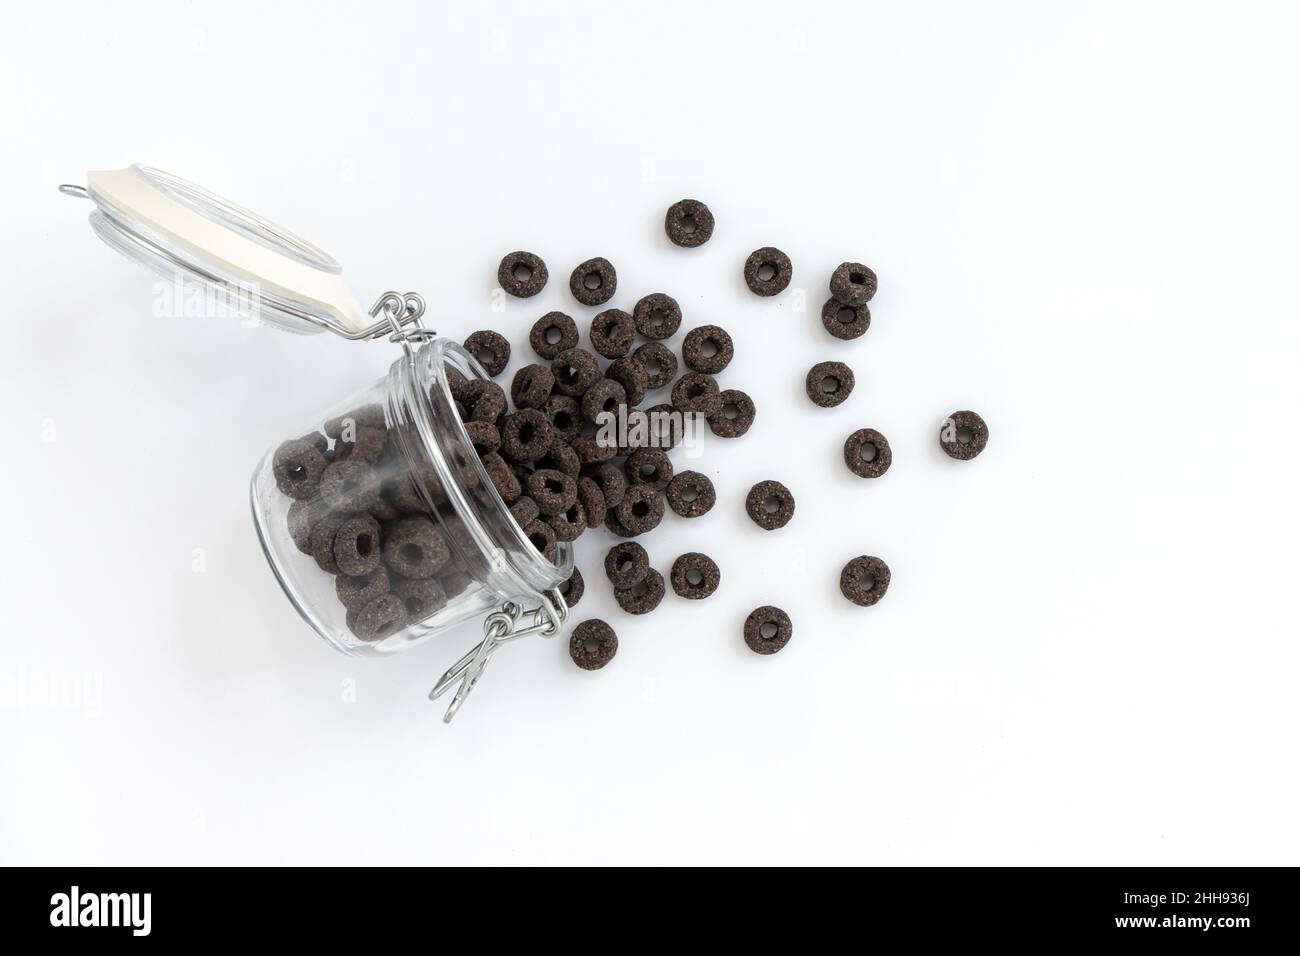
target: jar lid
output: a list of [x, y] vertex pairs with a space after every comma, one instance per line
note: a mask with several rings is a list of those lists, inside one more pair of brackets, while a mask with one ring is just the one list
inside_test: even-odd
[[371, 326], [372, 320], [344, 282], [338, 262], [315, 245], [232, 202], [173, 175], [151, 167], [134, 165], [126, 169], [88, 172], [86, 187], [61, 187], [64, 192], [90, 198], [97, 204], [89, 219], [96, 235], [120, 252], [168, 277], [180, 272], [185, 278], [212, 288], [241, 307], [236, 310], [290, 331], [311, 333], [328, 330], [354, 338]]

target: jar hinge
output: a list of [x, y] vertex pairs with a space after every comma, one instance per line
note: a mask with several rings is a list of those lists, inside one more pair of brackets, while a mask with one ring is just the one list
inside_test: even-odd
[[[567, 603], [557, 589], [546, 591], [542, 605], [528, 612], [513, 602], [505, 602], [485, 619], [483, 641], [471, 649], [443, 675], [429, 695], [430, 700], [438, 699], [459, 681], [459, 687], [444, 716], [444, 723], [450, 722], [481, 677], [491, 657], [499, 646], [534, 633], [549, 638], [557, 634], [568, 617]], [[520, 625], [526, 614], [531, 616], [531, 623]]]

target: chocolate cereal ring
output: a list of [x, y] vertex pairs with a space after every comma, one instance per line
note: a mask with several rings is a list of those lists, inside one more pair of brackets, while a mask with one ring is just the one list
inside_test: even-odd
[[320, 503], [316, 501], [295, 500], [289, 506], [286, 516], [286, 523], [290, 536], [298, 550], [305, 554], [311, 554], [310, 535], [313, 526], [321, 516], [322, 510]]
[[626, 405], [634, 407], [642, 402], [649, 386], [647, 372], [638, 360], [633, 356], [625, 356], [612, 362], [605, 371], [605, 377], [619, 383], [624, 389]]
[[590, 423], [599, 424], [604, 420], [602, 416], [609, 414], [617, 414], [620, 407], [627, 404], [626, 392], [622, 385], [614, 379], [602, 378], [591, 386], [583, 395], [580, 401], [580, 407], [583, 418]]
[[693, 518], [701, 516], [709, 511], [716, 502], [716, 494], [713, 484], [707, 476], [695, 471], [686, 471], [675, 475], [666, 487], [666, 499], [669, 507], [678, 515], [684, 518]]
[[659, 572], [651, 567], [643, 579], [630, 587], [614, 590], [614, 598], [622, 610], [630, 614], [641, 615], [653, 611], [662, 601], [666, 593], [665, 580]]
[[569, 578], [559, 585], [558, 589], [565, 602], [566, 606], [571, 609], [579, 603], [585, 592], [585, 582], [579, 569], [574, 567]]
[[762, 606], [752, 611], [745, 620], [743, 634], [746, 645], [757, 654], [768, 655], [778, 652], [788, 643], [792, 635], [792, 623], [787, 613], [780, 608], [773, 606]]
[[552, 311], [543, 316], [532, 326], [529, 336], [530, 345], [536, 354], [548, 361], [556, 357], [559, 353], [578, 346], [579, 342], [579, 334], [576, 324], [572, 318], [566, 314], [558, 311]]
[[971, 460], [981, 453], [987, 444], [989, 435], [988, 428], [982, 417], [972, 411], [965, 410], [953, 412], [944, 422], [939, 437], [941, 448], [949, 457], [959, 460]]
[[618, 648], [618, 639], [612, 628], [606, 623], [597, 619], [591, 619], [583, 622], [575, 627], [571, 635], [569, 645], [569, 654], [574, 663], [586, 670], [597, 670], [604, 667], [614, 658]]
[[334, 443], [333, 455], [335, 460], [348, 459], [373, 464], [379, 461], [387, 447], [388, 431], [384, 428], [365, 425], [357, 425], [353, 427], [345, 427]]
[[743, 390], [731, 389], [719, 393], [719, 408], [717, 412], [706, 419], [713, 434], [723, 438], [735, 438], [743, 436], [752, 425], [756, 414], [756, 408], [751, 398]]
[[553, 528], [540, 517], [527, 526], [524, 530], [532, 545], [548, 561], [554, 563], [558, 557], [557, 539]]
[[649, 557], [643, 546], [631, 541], [613, 545], [607, 552], [604, 561], [606, 575], [615, 589], [629, 588], [644, 579], [649, 570]]
[[872, 318], [867, 304], [847, 305], [833, 298], [827, 301], [821, 310], [821, 318], [824, 328], [833, 336], [842, 340], [850, 340], [859, 337], [868, 330]]
[[333, 543], [334, 560], [341, 574], [349, 576], [364, 576], [379, 566], [381, 535], [379, 523], [370, 514], [357, 514], [347, 518], [336, 530]]
[[892, 454], [887, 438], [874, 429], [864, 428], [854, 432], [846, 439], [843, 450], [843, 458], [849, 469], [861, 478], [876, 478], [882, 476], [889, 468], [892, 463]]
[[596, 527], [603, 523], [608, 505], [600, 485], [596, 480], [588, 476], [582, 476], [577, 479], [578, 500], [582, 507], [589, 527]]
[[604, 497], [607, 508], [614, 508], [622, 501], [627, 485], [626, 478], [622, 470], [616, 466], [607, 462], [602, 462], [590, 466], [585, 470], [599, 487]]
[[401, 629], [407, 622], [406, 611], [400, 599], [391, 592], [376, 597], [357, 610], [349, 610], [346, 617], [348, 627], [361, 640], [367, 642], [379, 641]]
[[500, 334], [491, 330], [481, 330], [473, 333], [464, 340], [463, 348], [481, 364], [489, 376], [495, 377], [505, 369], [509, 362], [511, 350], [508, 340]]
[[768, 297], [782, 292], [790, 283], [792, 276], [792, 263], [788, 256], [780, 250], [773, 247], [764, 247], [754, 251], [746, 260], [743, 272], [745, 281], [750, 290], [759, 296]]
[[614, 296], [617, 286], [617, 276], [613, 265], [604, 258], [596, 257], [582, 263], [574, 269], [570, 277], [569, 286], [572, 294], [580, 303], [590, 306], [601, 305]]
[[321, 498], [327, 506], [338, 511], [359, 511], [368, 510], [379, 502], [381, 485], [377, 472], [373, 466], [364, 462], [347, 459], [330, 463], [321, 474], [319, 489]]
[[530, 474], [525, 481], [527, 493], [536, 503], [542, 516], [547, 517], [564, 513], [577, 502], [577, 486], [574, 477], [553, 469], [540, 469]]
[[618, 526], [634, 535], [644, 534], [656, 528], [662, 519], [664, 512], [664, 501], [660, 493], [652, 485], [638, 484], [629, 486], [616, 510]]
[[525, 408], [508, 415], [501, 429], [501, 454], [512, 462], [523, 464], [531, 463], [544, 456], [549, 449], [554, 436], [549, 420], [541, 410]]
[[512, 504], [522, 496], [522, 488], [520, 480], [511, 467], [500, 454], [493, 452], [483, 456], [481, 460], [492, 484], [504, 502], [508, 505]]
[[757, 483], [752, 487], [746, 498], [746, 510], [753, 521], [765, 530], [775, 530], [783, 527], [792, 519], [795, 509], [795, 500], [788, 488], [778, 481], [772, 480], [765, 480]]
[[335, 536], [340, 526], [350, 515], [345, 513], [328, 515], [320, 519], [313, 525], [309, 537], [310, 554], [322, 570], [332, 574], [338, 574], [339, 570], [334, 554], [333, 545]]
[[319, 489], [321, 478], [329, 462], [315, 445], [303, 439], [292, 439], [278, 446], [272, 457], [272, 468], [277, 486], [282, 493], [297, 500], [304, 500], [316, 494]]
[[682, 320], [682, 311], [677, 301], [671, 296], [664, 293], [652, 293], [639, 299], [632, 310], [635, 328], [643, 337], [653, 340], [663, 340], [669, 338], [676, 333]]
[[429, 518], [421, 517], [409, 517], [393, 522], [386, 528], [382, 551], [383, 560], [388, 569], [403, 577], [414, 578], [424, 578], [433, 576], [447, 564], [451, 556], [449, 547], [442, 534]]
[[476, 379], [466, 383], [458, 389], [460, 393], [457, 398], [464, 406], [467, 412], [466, 419], [498, 424], [500, 420], [508, 411], [508, 401], [504, 389], [492, 380]]
[[575, 478], [579, 475], [581, 468], [581, 461], [578, 455], [566, 441], [560, 436], [556, 434], [547, 453], [534, 464], [537, 469], [554, 469]]
[[556, 436], [565, 441], [570, 441], [579, 435], [583, 424], [578, 400], [569, 396], [552, 394], [540, 408], [549, 421]]
[[521, 529], [525, 528], [540, 517], [540, 511], [536, 503], [529, 496], [522, 496], [509, 506], [510, 513]]
[[570, 446], [579, 457], [580, 464], [584, 467], [599, 463], [606, 462], [617, 454], [618, 449], [615, 445], [602, 443], [596, 436], [582, 435], [570, 442]]
[[587, 529], [588, 525], [586, 514], [581, 502], [576, 501], [570, 508], [561, 513], [542, 518], [552, 529], [555, 533], [557, 541], [564, 542], [571, 542], [575, 540]]
[[861, 263], [843, 262], [832, 273], [829, 285], [831, 294], [835, 300], [847, 305], [862, 305], [870, 301], [877, 291], [877, 277], [873, 270]]
[[463, 423], [468, 437], [476, 453], [481, 457], [497, 451], [501, 443], [500, 433], [496, 426], [490, 423], [471, 420]]
[[691, 600], [701, 600], [713, 594], [720, 582], [720, 572], [715, 562], [705, 554], [697, 552], [690, 552], [680, 556], [674, 561], [670, 574], [670, 579], [674, 592], [681, 597]]
[[716, 325], [704, 325], [691, 330], [683, 339], [683, 358], [687, 367], [696, 372], [716, 375], [726, 368], [734, 356], [734, 348], [732, 338], [726, 330]]
[[715, 219], [706, 204], [692, 199], [683, 199], [671, 205], [666, 212], [665, 221], [665, 231], [670, 241], [679, 247], [692, 248], [698, 247], [708, 241], [714, 231]]
[[850, 367], [842, 362], [826, 361], [813, 365], [806, 377], [806, 392], [809, 398], [815, 405], [825, 408], [836, 407], [848, 398], [855, 384], [855, 377]]
[[358, 609], [377, 597], [388, 592], [391, 588], [389, 575], [381, 565], [365, 575], [353, 577], [342, 575], [335, 577], [335, 588], [338, 599], [349, 610]]
[[420, 621], [438, 612], [446, 606], [448, 598], [440, 579], [430, 577], [421, 579], [403, 579], [394, 585], [393, 592], [402, 602], [409, 621]]
[[660, 491], [664, 490], [673, 478], [673, 467], [666, 453], [660, 449], [647, 447], [635, 450], [627, 458], [624, 465], [624, 472], [630, 485], [644, 484]]
[[515, 374], [511, 382], [511, 398], [517, 408], [541, 408], [551, 396], [555, 385], [555, 375], [549, 367], [538, 364], [529, 364], [520, 368]]
[[661, 388], [671, 383], [676, 376], [678, 368], [678, 360], [672, 351], [659, 342], [651, 342], [642, 345], [635, 350], [632, 357], [646, 373], [646, 391]]
[[632, 316], [623, 310], [613, 308], [601, 312], [593, 317], [589, 331], [589, 338], [593, 347], [598, 354], [609, 359], [615, 359], [625, 356], [629, 351], [635, 339], [636, 331]]
[[890, 570], [885, 562], [877, 557], [864, 555], [855, 558], [846, 564], [840, 576], [840, 589], [845, 598], [860, 606], [866, 607], [874, 605], [884, 596], [889, 586], [891, 577]]
[[522, 250], [507, 254], [501, 261], [498, 270], [497, 277], [499, 286], [510, 295], [521, 298], [533, 297], [544, 288], [548, 279], [548, 271], [544, 261], [534, 254]]
[[721, 408], [720, 392], [717, 382], [710, 375], [694, 372], [687, 372], [679, 378], [672, 388], [671, 397], [673, 409], [683, 413], [697, 413], [707, 418], [718, 413]]
[[574, 398], [579, 398], [593, 385], [604, 377], [594, 355], [582, 348], [572, 348], [560, 353], [552, 360], [551, 369], [555, 377], [554, 392]]

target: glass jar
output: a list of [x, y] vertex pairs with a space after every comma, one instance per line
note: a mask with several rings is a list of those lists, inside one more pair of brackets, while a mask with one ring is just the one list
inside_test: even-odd
[[269, 450], [253, 472], [251, 502], [262, 547], [287, 596], [310, 626], [340, 651], [379, 656], [407, 648], [506, 602], [546, 606], [572, 571], [572, 545], [558, 542], [553, 562], [540, 552], [515, 520], [477, 454], [456, 407], [452, 382], [488, 378], [480, 364], [456, 343], [435, 337], [392, 365], [386, 377], [331, 409]]
[[476, 358], [423, 326], [424, 301], [416, 293], [385, 292], [365, 311], [344, 281], [339, 264], [313, 244], [230, 201], [153, 167], [88, 172], [86, 186], [60, 185], [61, 193], [93, 201], [90, 226], [109, 246], [165, 276], [216, 294], [224, 308], [246, 319], [296, 333], [330, 332], [354, 342], [388, 338], [403, 350], [384, 378], [284, 436], [259, 462], [251, 483], [252, 510], [262, 549], [289, 599], [311, 627], [337, 649], [350, 654], [386, 655], [415, 645], [471, 618], [483, 616], [485, 636], [441, 677], [430, 698], [458, 687], [444, 719], [450, 721], [499, 645], [530, 634], [556, 635], [568, 616], [561, 587], [572, 574], [571, 544], [531, 540], [511, 513], [478, 454], [457, 408], [456, 391], [488, 377]]

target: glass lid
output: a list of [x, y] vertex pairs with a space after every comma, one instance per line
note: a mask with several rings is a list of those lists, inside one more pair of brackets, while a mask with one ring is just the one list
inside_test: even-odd
[[234, 311], [289, 331], [308, 333], [330, 330], [353, 339], [372, 327], [372, 318], [344, 284], [339, 263], [318, 247], [234, 203], [171, 174], [147, 166], [135, 165], [125, 169], [89, 172], [86, 187], [60, 187], [67, 194], [89, 197], [97, 206], [90, 216], [91, 227], [108, 245], [166, 277], [180, 276], [187, 281], [197, 281], [227, 298]]

